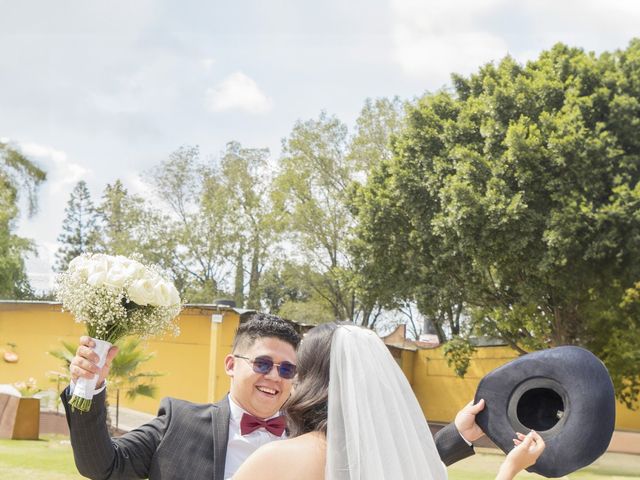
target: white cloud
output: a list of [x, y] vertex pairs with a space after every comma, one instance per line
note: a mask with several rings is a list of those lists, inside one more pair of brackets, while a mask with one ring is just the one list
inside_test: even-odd
[[216, 62], [215, 59], [211, 58], [204, 58], [202, 59], [201, 59], [200, 63], [203, 69], [207, 72], [211, 71]]
[[504, 0], [487, 0], [481, 2], [470, 0], [447, 1], [394, 0], [392, 4], [393, 18], [393, 35], [395, 59], [407, 74], [430, 81], [431, 85], [439, 86], [449, 80], [449, 76], [451, 72], [467, 73], [474, 70], [482, 63], [504, 56], [507, 52], [507, 43], [500, 35], [482, 29], [477, 23], [483, 16]]
[[56, 194], [70, 190], [70, 186], [87, 177], [92, 171], [80, 165], [69, 160], [66, 153], [49, 146], [45, 146], [34, 143], [19, 143], [20, 150], [28, 157], [34, 160], [44, 168], [48, 175], [48, 179], [46, 184], [52, 193]]
[[637, 26], [640, 22], [640, 3], [626, 0], [567, 0], [560, 2], [553, 0], [523, 0], [515, 3], [505, 0], [450, 0], [446, 2], [439, 0], [392, 0], [392, 30], [395, 60], [406, 74], [427, 81], [430, 87], [437, 87], [449, 82], [450, 73], [469, 74], [485, 63], [502, 59], [508, 53], [521, 62], [537, 57], [540, 52], [558, 42], [597, 51], [625, 48], [629, 38], [638, 35]]
[[33, 289], [39, 292], [50, 291], [53, 289], [55, 281], [55, 275], [53, 271], [53, 267], [55, 263], [55, 254], [59, 246], [58, 243], [50, 242], [39, 242], [37, 246], [38, 256], [29, 256], [26, 261], [26, 265], [30, 283]]
[[241, 72], [235, 72], [229, 76], [213, 88], [207, 89], [206, 94], [206, 102], [209, 109], [214, 112], [219, 112], [233, 110], [241, 110], [253, 114], [260, 114], [268, 112], [273, 107], [273, 101], [262, 92], [255, 81]]
[[640, 21], [640, 2], [625, 0], [567, 0], [560, 2], [553, 0], [529, 0], [520, 4], [522, 8], [523, 15], [530, 19], [530, 24], [523, 34], [544, 40], [548, 44], [560, 41], [589, 50], [600, 51], [626, 47], [628, 39], [638, 35], [638, 25]]
[[140, 173], [135, 171], [131, 171], [123, 176], [123, 181], [130, 194], [134, 194], [144, 198], [148, 200], [156, 197], [154, 190], [151, 184], [144, 181]]

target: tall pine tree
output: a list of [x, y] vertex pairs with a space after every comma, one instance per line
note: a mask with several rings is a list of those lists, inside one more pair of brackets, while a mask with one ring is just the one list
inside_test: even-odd
[[96, 224], [96, 212], [90, 197], [90, 193], [85, 182], [81, 181], [76, 184], [70, 196], [65, 212], [66, 216], [62, 226], [63, 232], [58, 236], [58, 241], [61, 245], [56, 254], [56, 262], [54, 267], [56, 271], [61, 271], [66, 270], [70, 261], [77, 256], [90, 250], [95, 245], [97, 233]]

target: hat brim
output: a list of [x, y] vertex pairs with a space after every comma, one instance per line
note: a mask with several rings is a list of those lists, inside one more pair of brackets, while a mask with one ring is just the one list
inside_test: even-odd
[[615, 399], [613, 386], [609, 375], [603, 363], [589, 351], [579, 347], [564, 346], [527, 354], [492, 371], [481, 380], [475, 395], [476, 403], [481, 398], [485, 400], [485, 408], [476, 417], [476, 422], [488, 437], [507, 454], [512, 448], [516, 432], [526, 433], [534, 429], [545, 439], [546, 448], [542, 455], [528, 471], [537, 473], [546, 477], [561, 477], [590, 464], [605, 452], [610, 442], [615, 424]]

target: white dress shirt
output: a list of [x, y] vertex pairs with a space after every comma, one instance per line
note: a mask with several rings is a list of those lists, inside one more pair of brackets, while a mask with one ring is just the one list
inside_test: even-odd
[[[240, 424], [242, 416], [246, 412], [238, 405], [233, 400], [229, 394], [230, 413], [229, 432], [226, 455], [224, 479], [226, 480], [231, 478], [245, 460], [258, 448], [263, 445], [272, 441], [281, 440], [287, 438], [286, 431], [279, 437], [269, 432], [263, 428], [256, 429], [251, 433], [243, 436], [240, 432]], [[273, 418], [278, 417], [279, 413], [277, 414], [268, 418]]]

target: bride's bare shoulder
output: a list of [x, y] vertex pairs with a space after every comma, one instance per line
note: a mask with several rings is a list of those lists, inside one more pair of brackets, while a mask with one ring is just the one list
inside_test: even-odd
[[258, 478], [265, 480], [281, 480], [305, 478], [311, 480], [324, 480], [324, 469], [326, 457], [326, 441], [324, 435], [312, 432], [295, 438], [281, 441], [271, 442], [261, 447], [248, 458], [234, 476], [232, 480], [248, 480]]

